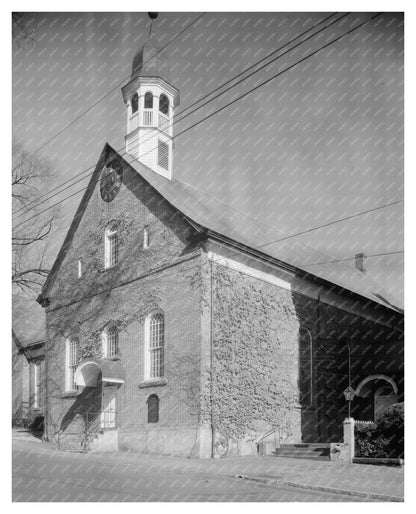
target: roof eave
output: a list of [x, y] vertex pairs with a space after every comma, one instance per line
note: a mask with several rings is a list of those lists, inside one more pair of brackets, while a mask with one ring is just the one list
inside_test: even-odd
[[201, 230], [205, 231], [205, 237], [228, 245], [254, 257], [290, 272], [302, 278], [310, 280], [336, 292], [343, 295], [351, 296], [365, 302], [369, 302], [388, 311], [393, 311], [399, 315], [403, 316], [405, 312], [393, 305], [387, 305], [362, 295], [351, 290], [343, 287], [311, 273], [296, 267], [262, 252], [242, 243], [236, 241], [228, 237], [197, 224], [191, 220]]

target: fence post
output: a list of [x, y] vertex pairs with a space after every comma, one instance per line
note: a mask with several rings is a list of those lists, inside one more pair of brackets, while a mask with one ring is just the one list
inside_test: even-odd
[[355, 445], [354, 428], [355, 422], [353, 418], [346, 418], [343, 423], [344, 442], [344, 446], [346, 451], [345, 460], [352, 463], [355, 455]]

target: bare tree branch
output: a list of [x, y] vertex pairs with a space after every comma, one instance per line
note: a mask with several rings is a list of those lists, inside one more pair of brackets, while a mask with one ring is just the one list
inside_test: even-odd
[[21, 220], [28, 220], [40, 210], [37, 206], [37, 200], [43, 192], [51, 176], [51, 165], [46, 161], [27, 152], [20, 143], [14, 140], [12, 151], [12, 192], [13, 208], [17, 229], [12, 229], [12, 247], [13, 259], [12, 284], [24, 291], [39, 292], [50, 270], [50, 266], [46, 263], [45, 253], [49, 237], [51, 236], [54, 222], [58, 215], [58, 210], [49, 211], [43, 215], [35, 217], [32, 222], [20, 224]]

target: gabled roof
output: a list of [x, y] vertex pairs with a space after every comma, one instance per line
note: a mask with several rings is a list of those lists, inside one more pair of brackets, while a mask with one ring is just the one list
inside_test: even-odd
[[282, 233], [236, 210], [198, 189], [176, 179], [170, 180], [159, 175], [140, 162], [132, 158], [128, 162], [107, 144], [106, 144], [60, 251], [40, 296], [46, 296], [48, 290], [70, 243], [94, 188], [95, 181], [108, 152], [115, 154], [134, 170], [176, 209], [184, 215], [198, 231], [207, 230], [262, 253], [277, 264], [284, 263], [310, 277], [325, 281], [377, 303], [401, 313], [403, 312], [397, 301], [366, 274], [343, 262], [327, 263], [313, 269], [308, 264], [325, 261], [324, 255], [294, 238], [271, 244], [267, 244], [285, 237]]
[[342, 262], [334, 262], [312, 267], [309, 264], [325, 262], [329, 260], [328, 256], [293, 238], [284, 240], [273, 244], [267, 244], [280, 239], [284, 239], [286, 235], [232, 208], [220, 201], [198, 189], [175, 179], [169, 180], [157, 174], [138, 161], [134, 160], [129, 164], [174, 206], [189, 218], [201, 226], [235, 241], [257, 250], [272, 258], [287, 264], [307, 273], [390, 308], [402, 312], [401, 306], [397, 300], [366, 274], [359, 271], [353, 266]]

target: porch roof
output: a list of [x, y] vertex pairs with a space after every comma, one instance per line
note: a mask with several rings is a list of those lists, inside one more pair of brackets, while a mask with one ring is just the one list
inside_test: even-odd
[[101, 375], [101, 381], [103, 382], [121, 384], [125, 382], [125, 375], [123, 367], [119, 360], [97, 359], [90, 358], [79, 363], [76, 370], [74, 379], [77, 386], [81, 386], [96, 387]]

